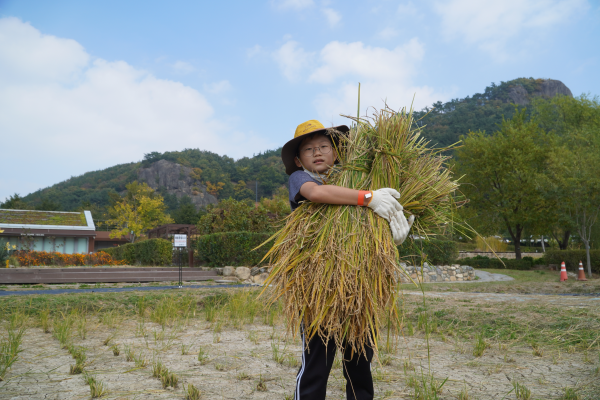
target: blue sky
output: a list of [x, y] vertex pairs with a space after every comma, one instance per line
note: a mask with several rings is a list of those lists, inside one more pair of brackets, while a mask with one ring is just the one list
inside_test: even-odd
[[394, 109], [410, 105], [414, 95], [415, 108], [483, 91], [490, 83], [525, 77], [561, 79], [577, 96], [583, 93], [600, 94], [600, 47], [600, 3], [595, 0], [525, 0], [371, 1], [268, 0], [263, 2], [117, 1], [34, 1], [0, 0], [0, 139], [3, 144], [0, 160], [0, 200], [15, 192], [23, 195], [85, 172], [141, 159], [146, 152], [200, 148], [239, 158], [284, 145], [300, 122], [315, 118], [327, 125], [345, 123], [340, 113], [356, 114], [357, 83], [362, 83], [362, 113], [369, 106], [381, 107], [385, 98]]

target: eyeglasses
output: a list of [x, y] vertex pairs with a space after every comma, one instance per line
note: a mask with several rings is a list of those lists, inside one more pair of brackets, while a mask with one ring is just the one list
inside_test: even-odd
[[305, 157], [314, 157], [315, 152], [319, 152], [322, 154], [326, 154], [330, 153], [332, 149], [332, 145], [320, 145], [322, 146], [310, 147], [306, 148], [302, 150], [301, 149], [302, 153]]

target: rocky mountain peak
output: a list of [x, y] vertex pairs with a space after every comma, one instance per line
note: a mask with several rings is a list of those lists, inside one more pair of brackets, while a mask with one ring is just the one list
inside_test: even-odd
[[547, 79], [545, 80], [540, 80], [536, 90], [529, 94], [526, 89], [520, 84], [513, 86], [510, 90], [508, 96], [513, 103], [520, 105], [526, 105], [530, 103], [530, 98], [533, 96], [539, 96], [549, 98], [551, 98], [558, 94], [573, 97], [572, 93], [568, 87], [559, 80]]
[[194, 178], [193, 169], [174, 162], [168, 161], [163, 159], [153, 163], [148, 168], [140, 168], [138, 171], [138, 181], [147, 183], [152, 188], [156, 190], [160, 187], [165, 188], [168, 193], [173, 194], [179, 199], [185, 195], [189, 196], [196, 209], [203, 207], [209, 204], [215, 204], [218, 202], [216, 197], [208, 193], [205, 186], [200, 183], [198, 179]]

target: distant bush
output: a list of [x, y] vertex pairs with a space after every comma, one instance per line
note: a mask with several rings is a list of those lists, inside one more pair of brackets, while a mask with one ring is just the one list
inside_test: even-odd
[[415, 240], [409, 239], [400, 246], [398, 246], [399, 254], [403, 262], [413, 265], [419, 265], [422, 261], [420, 254], [426, 255], [426, 262], [432, 265], [447, 265], [452, 263], [458, 258], [458, 242], [434, 239], [426, 240], [419, 239]]
[[275, 232], [280, 225], [283, 218], [290, 212], [289, 203], [284, 201], [280, 198], [268, 199], [263, 199], [257, 208], [252, 200], [240, 201], [231, 198], [221, 201], [217, 205], [209, 204], [206, 208], [207, 213], [200, 218], [197, 227], [199, 235], [205, 235], [224, 232], [241, 232], [270, 233]]
[[130, 265], [140, 264], [141, 265], [161, 265], [159, 266], [171, 265], [172, 261], [172, 243], [164, 239], [150, 239], [139, 242], [127, 244], [112, 248], [103, 249], [99, 252], [104, 252], [110, 254], [113, 258], [121, 260]]
[[200, 261], [212, 267], [235, 266], [253, 266], [258, 265], [260, 261], [271, 247], [271, 244], [266, 244], [262, 247], [254, 251], [252, 250], [267, 240], [271, 234], [248, 232], [223, 232], [200, 236], [196, 241], [196, 247]]
[[21, 250], [13, 252], [12, 257], [16, 258], [20, 266], [87, 266], [120, 265], [122, 262], [108, 254], [100, 252], [89, 254], [65, 254], [57, 252], [33, 251], [28, 251]]
[[478, 236], [476, 238], [476, 246], [477, 250], [486, 252], [491, 250], [495, 252], [506, 252], [508, 248], [508, 244], [504, 241], [493, 236], [485, 238]]
[[471, 243], [457, 242], [458, 250], [461, 251], [469, 251], [467, 252], [476, 251], [477, 249], [477, 244], [475, 243]]
[[481, 256], [477, 256], [472, 258], [459, 259], [460, 264], [469, 266], [480, 269], [503, 269], [526, 270], [530, 270], [533, 266], [535, 260], [531, 257], [524, 257], [520, 260], [501, 258], [500, 259]]
[[[587, 258], [585, 250], [547, 250], [544, 257], [548, 264], [553, 264], [560, 265], [564, 260], [567, 270], [577, 272], [579, 263], [581, 261], [587, 274]], [[590, 254], [592, 270], [593, 272], [600, 273], [600, 250], [590, 250]]]

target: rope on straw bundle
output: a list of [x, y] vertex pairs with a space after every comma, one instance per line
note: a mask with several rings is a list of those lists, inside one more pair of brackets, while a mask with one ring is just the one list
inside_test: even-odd
[[[392, 322], [392, 329], [396, 332], [401, 327], [397, 301], [400, 274], [406, 274], [398, 261], [398, 251], [393, 241], [388, 222], [365, 207], [320, 204], [305, 202], [287, 217], [285, 226], [273, 236], [276, 241], [265, 257], [269, 257], [273, 268], [265, 284], [265, 289], [271, 284], [270, 301], [275, 302], [282, 297], [289, 330], [293, 335], [297, 334], [303, 321], [307, 341], [317, 334], [325, 341], [334, 340], [339, 350], [350, 345], [353, 351], [364, 352], [365, 345], [377, 350], [377, 330], [383, 321]], [[374, 190], [386, 187], [396, 188], [401, 194], [399, 201], [403, 206], [405, 214], [417, 216], [411, 232], [415, 235], [430, 236], [438, 227], [451, 221], [454, 204], [452, 196], [458, 185], [445, 165], [447, 158], [441, 155], [445, 149], [429, 149], [413, 119], [412, 110], [393, 111], [387, 108], [376, 110], [369, 119], [350, 118], [357, 123], [347, 136], [334, 132], [339, 163], [331, 169], [327, 183], [359, 190]]]

